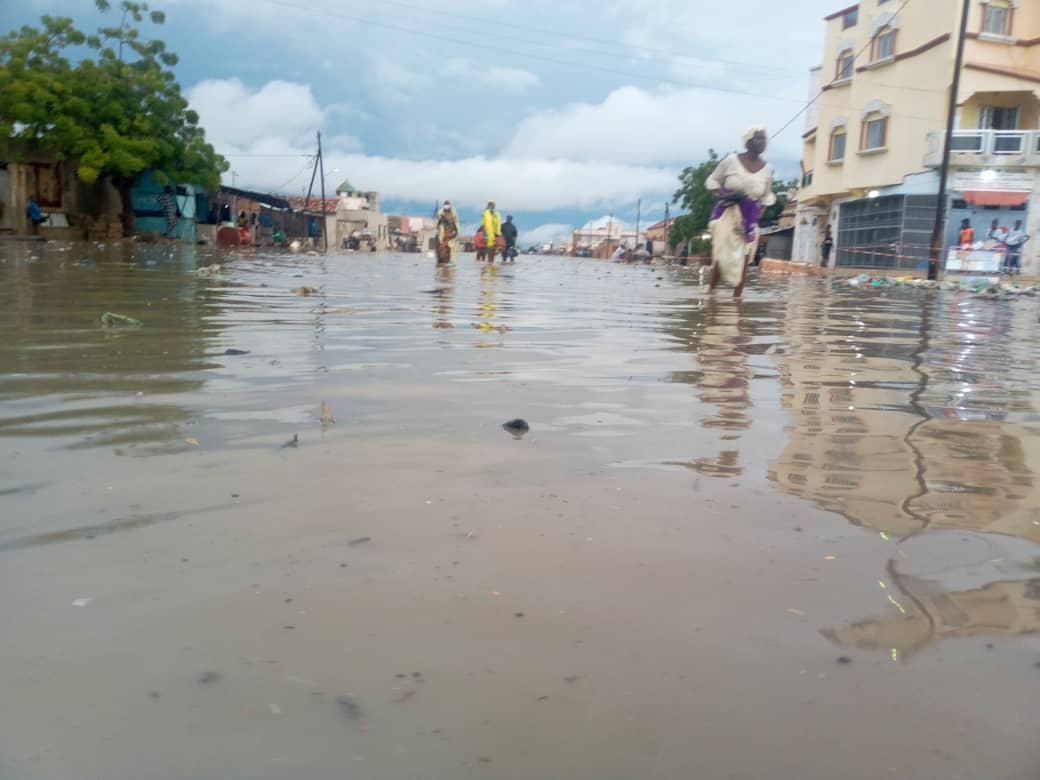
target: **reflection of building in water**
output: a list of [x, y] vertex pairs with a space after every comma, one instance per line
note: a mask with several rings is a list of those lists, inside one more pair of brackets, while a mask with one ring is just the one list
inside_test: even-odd
[[889, 582], [895, 592], [889, 594], [888, 600], [894, 608], [891, 616], [854, 623], [840, 629], [822, 631], [824, 636], [842, 646], [858, 649], [891, 651], [894, 659], [904, 658], [930, 644], [944, 639], [980, 636], [1015, 636], [1040, 632], [1040, 578], [1021, 581], [997, 581], [972, 589], [957, 591], [945, 590], [940, 583], [899, 574], [891, 562], [889, 566]]
[[[792, 417], [786, 446], [768, 475], [781, 489], [844, 515], [850, 521], [902, 539], [929, 530], [956, 528], [1010, 534], [1040, 541], [1040, 530], [1029, 510], [1036, 505], [1035, 481], [1023, 443], [1034, 440], [1020, 427], [1001, 420], [1005, 414], [980, 407], [959, 363], [965, 330], [963, 323], [930, 322], [881, 303], [873, 312], [850, 301], [806, 299], [791, 301], [786, 335], [787, 349], [777, 357], [784, 405]], [[1006, 328], [994, 327], [985, 360], [995, 368], [1001, 361], [999, 341], [1009, 339]], [[992, 307], [979, 307], [991, 317], [999, 317]], [[1010, 405], [1011, 387], [1000, 401]]]

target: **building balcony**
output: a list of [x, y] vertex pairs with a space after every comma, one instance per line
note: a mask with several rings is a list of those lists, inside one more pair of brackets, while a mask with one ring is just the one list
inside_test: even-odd
[[[999, 131], [995, 130], [956, 130], [953, 134], [951, 149], [951, 165], [958, 167], [1040, 167], [1040, 130]], [[941, 165], [946, 131], [936, 131], [928, 134], [928, 149], [923, 163], [928, 167], [937, 167]]]

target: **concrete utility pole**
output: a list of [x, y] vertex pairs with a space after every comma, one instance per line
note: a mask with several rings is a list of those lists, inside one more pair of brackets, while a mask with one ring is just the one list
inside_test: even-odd
[[928, 266], [928, 280], [937, 280], [941, 269], [945, 269], [945, 262], [941, 256], [944, 246], [944, 232], [946, 213], [947, 185], [955, 121], [965, 45], [967, 26], [970, 14], [971, 0], [963, 0], [962, 16], [957, 36], [957, 46], [953, 77], [949, 99], [947, 122], [941, 166], [937, 205]]
[[326, 199], [324, 169], [320, 130], [317, 134], [318, 153], [318, 160], [320, 167], [320, 181], [322, 205], [321, 209], [322, 217], [321, 230], [323, 242], [323, 250], [327, 253], [328, 245], [326, 211]]

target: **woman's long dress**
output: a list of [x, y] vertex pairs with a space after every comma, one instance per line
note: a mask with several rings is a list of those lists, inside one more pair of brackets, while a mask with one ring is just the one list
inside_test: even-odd
[[735, 286], [740, 284], [746, 265], [753, 256], [759, 235], [757, 222], [763, 208], [776, 204], [776, 197], [772, 190], [774, 175], [772, 166], [767, 163], [759, 172], [753, 173], [747, 170], [737, 154], [733, 154], [722, 160], [706, 182], [707, 189], [718, 192], [720, 198], [730, 193], [742, 193], [747, 197], [743, 203], [724, 207], [717, 205], [709, 225], [712, 241], [713, 268], [718, 268], [721, 280]]

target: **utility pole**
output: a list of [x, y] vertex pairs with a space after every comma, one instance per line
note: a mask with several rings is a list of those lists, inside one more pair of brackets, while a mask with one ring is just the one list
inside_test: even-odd
[[949, 100], [946, 131], [944, 139], [943, 155], [940, 170], [940, 180], [937, 205], [928, 266], [928, 280], [937, 280], [941, 269], [945, 269], [945, 262], [941, 256], [944, 246], [944, 232], [946, 213], [947, 185], [958, 97], [964, 54], [966, 34], [972, 0], [963, 0], [962, 16], [957, 34], [957, 46], [953, 76]]
[[321, 196], [322, 206], [321, 211], [322, 217], [321, 230], [323, 242], [323, 251], [327, 252], [328, 246], [327, 234], [326, 205], [324, 170], [320, 130], [317, 134], [318, 152], [318, 160], [320, 167], [320, 176]]
[[641, 217], [641, 198], [637, 202], [636, 232], [636, 237], [635, 237], [637, 248], [640, 243], [639, 238], [640, 223]]

